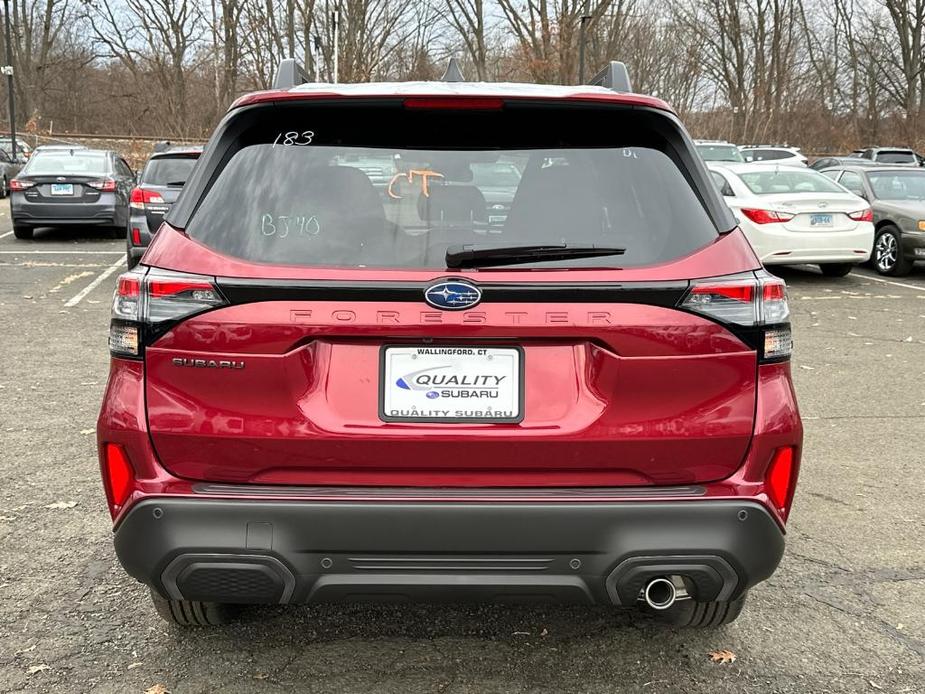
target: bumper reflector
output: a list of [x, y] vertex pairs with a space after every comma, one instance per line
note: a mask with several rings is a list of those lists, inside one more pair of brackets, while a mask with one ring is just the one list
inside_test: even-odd
[[131, 492], [131, 483], [134, 477], [134, 473], [125, 451], [119, 444], [107, 443], [104, 448], [105, 464], [105, 478], [111, 506], [122, 506]]
[[769, 465], [766, 478], [770, 500], [779, 511], [785, 521], [788, 514], [795, 482], [794, 451], [792, 447], [784, 447], [776, 450]]

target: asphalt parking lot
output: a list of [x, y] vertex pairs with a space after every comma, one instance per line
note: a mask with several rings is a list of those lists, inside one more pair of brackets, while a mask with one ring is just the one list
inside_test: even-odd
[[[124, 262], [124, 243], [87, 232], [43, 231], [31, 243], [13, 239], [6, 202], [0, 204], [0, 657], [0, 691], [73, 692], [140, 692], [159, 684], [171, 692], [568, 692], [924, 692], [925, 678], [925, 266], [907, 278], [886, 281], [864, 268], [842, 279], [827, 279], [811, 268], [780, 271], [789, 284], [796, 344], [793, 368], [806, 431], [804, 462], [783, 565], [773, 578], [753, 591], [742, 618], [722, 630], [671, 632], [625, 614], [602, 609], [487, 606], [316, 606], [248, 610], [240, 623], [221, 630], [180, 631], [156, 618], [144, 589], [125, 575], [115, 560], [95, 453], [94, 425], [109, 366], [106, 344], [111, 291]], [[738, 656], [732, 664], [713, 664], [707, 653], [726, 648]]]

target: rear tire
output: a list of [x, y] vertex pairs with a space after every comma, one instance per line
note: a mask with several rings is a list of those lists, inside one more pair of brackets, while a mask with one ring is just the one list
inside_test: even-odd
[[2, 179], [2, 182], [0, 182], [0, 199], [4, 199], [9, 197], [10, 191], [9, 182], [5, 175]]
[[161, 618], [170, 623], [184, 627], [220, 626], [227, 623], [233, 619], [236, 611], [233, 606], [222, 603], [169, 599], [164, 598], [151, 589], [151, 598], [155, 610]]
[[824, 276], [829, 277], [843, 277], [849, 274], [856, 264], [851, 263], [827, 263], [825, 264], [820, 264], [820, 268]]
[[913, 264], [903, 256], [901, 233], [898, 228], [892, 225], [886, 225], [879, 230], [875, 239], [872, 259], [875, 270], [881, 275], [894, 276], [903, 276], [909, 274]]
[[34, 230], [33, 228], [28, 226], [20, 225], [14, 223], [13, 227], [13, 231], [15, 238], [23, 240], [29, 240], [33, 238]]
[[645, 610], [658, 621], [676, 627], [689, 628], [714, 628], [731, 623], [739, 616], [745, 604], [746, 596], [744, 594], [733, 601], [707, 602], [699, 602], [691, 599], [679, 600], [666, 610], [652, 610], [646, 606]]

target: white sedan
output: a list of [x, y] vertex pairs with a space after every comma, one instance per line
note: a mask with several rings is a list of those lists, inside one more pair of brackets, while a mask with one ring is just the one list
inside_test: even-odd
[[874, 237], [873, 216], [869, 203], [816, 171], [802, 167], [772, 166], [765, 164], [711, 164], [709, 166], [715, 182], [763, 264], [818, 264], [825, 275], [836, 277], [847, 275], [852, 268], [870, 257]]

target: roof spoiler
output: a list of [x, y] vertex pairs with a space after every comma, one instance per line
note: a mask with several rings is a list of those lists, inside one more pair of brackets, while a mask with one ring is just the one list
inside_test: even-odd
[[303, 67], [293, 58], [285, 58], [280, 61], [273, 83], [273, 89], [282, 90], [286, 90], [305, 83], [309, 82], [310, 80]]
[[633, 92], [630, 79], [625, 63], [617, 61], [611, 61], [608, 66], [599, 72], [590, 80], [589, 84], [593, 86], [601, 86], [616, 92]]

